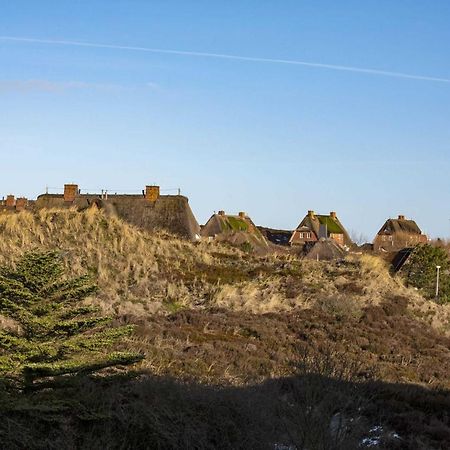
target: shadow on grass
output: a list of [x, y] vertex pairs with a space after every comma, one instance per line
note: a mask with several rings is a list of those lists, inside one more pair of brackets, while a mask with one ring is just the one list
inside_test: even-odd
[[160, 378], [145, 374], [92, 379], [82, 378], [75, 380], [72, 386], [24, 394], [1, 392], [0, 437], [1, 447], [11, 449], [181, 449], [336, 449], [371, 448], [402, 449], [445, 449], [450, 442], [450, 397], [448, 392], [428, 389], [415, 385], [390, 384], [379, 382], [354, 382], [305, 372], [297, 376], [271, 380], [254, 386], [234, 387], [221, 387], [191, 383], [182, 383], [170, 378]]

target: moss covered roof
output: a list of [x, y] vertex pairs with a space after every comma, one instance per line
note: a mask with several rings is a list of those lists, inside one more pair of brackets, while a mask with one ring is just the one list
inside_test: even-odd
[[329, 216], [327, 215], [317, 215], [320, 224], [326, 226], [329, 233], [338, 234], [344, 234], [344, 231], [340, 224]]
[[221, 221], [221, 226], [223, 231], [248, 231], [249, 227], [248, 223], [243, 219], [239, 217], [231, 216], [222, 216], [220, 217]]
[[310, 214], [308, 213], [299, 225], [296, 230], [304, 230], [304, 228], [308, 229], [315, 233], [317, 238], [321, 237], [321, 227], [326, 227], [327, 231], [327, 237], [330, 237], [331, 234], [343, 234], [344, 243], [347, 245], [351, 245], [352, 241], [345, 228], [337, 217], [331, 215], [315, 214]]

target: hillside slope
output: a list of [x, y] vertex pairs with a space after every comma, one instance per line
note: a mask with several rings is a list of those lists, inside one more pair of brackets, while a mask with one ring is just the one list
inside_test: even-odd
[[[94, 209], [80, 213], [73, 210], [42, 210], [36, 214], [0, 215], [0, 266], [14, 263], [23, 252], [38, 249], [57, 249], [62, 252], [69, 275], [92, 274], [99, 286], [99, 294], [86, 300], [115, 315], [118, 323], [136, 323], [135, 336], [118, 347], [145, 352], [145, 360], [135, 368], [144, 374], [133, 384], [80, 385], [79, 391], [62, 394], [58, 406], [70, 399], [69, 414], [54, 418], [59, 412], [40, 403], [27, 417], [14, 401], [4, 412], [0, 435], [9, 439], [9, 448], [57, 448], [70, 441], [73, 449], [82, 443], [92, 448], [103, 429], [98, 447], [119, 448], [112, 444], [119, 429], [125, 439], [145, 439], [135, 448], [145, 448], [146, 439], [164, 449], [189, 445], [194, 448], [215, 448], [217, 436], [228, 436], [223, 448], [274, 448], [275, 442], [299, 443], [309, 441], [309, 448], [353, 448], [362, 436], [371, 436], [382, 424], [388, 448], [445, 448], [445, 440], [450, 438], [450, 424], [447, 414], [450, 365], [449, 307], [424, 300], [416, 291], [404, 287], [400, 279], [392, 278], [382, 260], [366, 256], [353, 256], [340, 263], [300, 260], [288, 255], [253, 256], [228, 245], [215, 242], [190, 243], [164, 233], [147, 233]], [[339, 442], [330, 430], [337, 413], [358, 422]], [[50, 439], [43, 432], [49, 419], [33, 411], [48, 410], [56, 424]], [[177, 424], [169, 434], [162, 424], [181, 411]], [[265, 418], [255, 415], [249, 405], [266, 410]], [[27, 434], [22, 431], [29, 420], [37, 425]], [[321, 407], [321, 421], [307, 413]], [[300, 427], [311, 428], [311, 435], [298, 435]], [[45, 397], [32, 397], [32, 402], [46, 402]], [[268, 423], [279, 424], [268, 430]], [[0, 318], [0, 326], [9, 325]], [[314, 441], [320, 435], [322, 443]]]
[[[13, 263], [21, 253], [33, 249], [57, 249], [62, 252], [69, 272], [78, 275], [88, 272], [97, 279], [100, 294], [87, 300], [122, 320], [141, 323], [141, 334], [153, 341], [146, 351], [158, 360], [162, 348], [167, 345], [176, 361], [184, 361], [185, 376], [196, 376], [190, 368], [190, 358], [184, 358], [176, 352], [185, 347], [185, 341], [202, 342], [200, 346], [192, 344], [186, 354], [195, 353], [195, 361], [201, 360], [209, 367], [216, 355], [215, 343], [230, 349], [238, 342], [238, 352], [245, 349], [241, 356], [245, 359], [248, 345], [263, 332], [266, 337], [257, 339], [261, 348], [273, 348], [278, 344], [284, 360], [292, 359], [295, 352], [291, 347], [298, 342], [299, 331], [305, 324], [289, 325], [297, 320], [311, 321], [312, 310], [317, 322], [312, 328], [322, 329], [317, 342], [334, 344], [351, 340], [345, 330], [350, 329], [353, 334], [352, 350], [341, 346], [341, 350], [377, 365], [377, 370], [386, 366], [384, 378], [393, 381], [444, 381], [445, 353], [432, 353], [440, 358], [436, 376], [431, 376], [423, 363], [429, 356], [423, 348], [432, 348], [431, 344], [416, 345], [422, 334], [425, 342], [435, 331], [445, 336], [449, 330], [449, 307], [424, 300], [416, 291], [404, 287], [400, 280], [392, 278], [382, 260], [367, 256], [350, 257], [344, 262], [321, 262], [295, 259], [291, 256], [269, 256], [259, 258], [215, 242], [191, 243], [163, 233], [153, 234], [142, 232], [116, 218], [106, 216], [100, 211], [92, 209], [81, 213], [71, 210], [42, 210], [36, 215], [26, 212], [15, 215], [0, 216], [0, 265]], [[228, 378], [230, 371], [216, 363], [205, 378], [241, 382], [260, 380], [272, 374], [279, 375], [290, 372], [286, 364], [261, 362], [261, 372], [243, 371], [237, 367]], [[396, 367], [396, 357], [381, 356], [380, 352], [393, 351], [383, 343], [392, 338], [407, 356], [397, 356], [402, 363], [415, 368], [408, 371]], [[176, 365], [147, 359], [146, 365], [157, 371], [182, 376], [184, 371], [175, 370]], [[250, 325], [238, 326], [239, 318], [242, 322], [265, 323], [268, 330], [278, 330], [287, 327], [282, 336], [264, 331], [245, 331]], [[314, 347], [316, 332], [305, 330], [308, 342]], [[186, 332], [186, 316], [198, 325]], [[217, 330], [211, 334], [208, 330], [208, 322], [216, 323]], [[180, 320], [179, 332], [171, 325]], [[384, 335], [379, 344], [376, 335]], [[237, 324], [231, 330], [228, 322]], [[267, 355], [257, 357], [270, 361]], [[212, 350], [205, 342], [214, 343]], [[402, 318], [390, 322], [392, 316]], [[436, 343], [438, 350], [446, 346]], [[290, 343], [283, 351], [283, 342]]]
[[413, 290], [405, 288], [400, 281], [390, 276], [384, 263], [379, 259], [367, 256], [348, 258], [345, 263], [306, 261], [290, 256], [271, 255], [261, 258], [244, 253], [233, 247], [215, 242], [190, 243], [165, 233], [146, 233], [114, 217], [108, 217], [94, 208], [81, 213], [74, 210], [42, 210], [35, 214], [27, 212], [0, 216], [0, 265], [14, 262], [21, 253], [33, 249], [57, 249], [62, 251], [68, 268], [75, 274], [90, 273], [96, 278], [100, 288], [99, 298], [91, 299], [110, 312], [140, 316], [160, 311], [172, 312], [183, 307], [223, 307], [257, 313], [288, 311], [298, 307], [307, 308], [314, 306], [327, 309], [344, 307], [355, 315], [359, 315], [363, 307], [379, 304], [391, 295], [408, 296], [408, 307], [440, 331], [450, 331], [448, 308], [425, 301]]

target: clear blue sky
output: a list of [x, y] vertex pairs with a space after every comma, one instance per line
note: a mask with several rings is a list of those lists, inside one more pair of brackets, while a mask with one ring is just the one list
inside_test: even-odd
[[[182, 187], [200, 223], [205, 221], [214, 210], [247, 211], [259, 225], [293, 229], [309, 208], [323, 213], [335, 209], [348, 229], [359, 231], [371, 239], [386, 218], [401, 213], [416, 219], [419, 225], [432, 236], [450, 236], [450, 83], [404, 78], [270, 62], [257, 62], [117, 49], [0, 40], [0, 155], [2, 160], [1, 195], [12, 193], [34, 197], [49, 187], [77, 181], [81, 188], [139, 192], [146, 183], [158, 183], [164, 188]], [[62, 40], [304, 61], [365, 68], [450, 79], [450, 1], [442, 0], [263, 1], [259, 0], [213, 1], [92, 0], [78, 1], [3, 1], [0, 16], [0, 35], [35, 39]]]

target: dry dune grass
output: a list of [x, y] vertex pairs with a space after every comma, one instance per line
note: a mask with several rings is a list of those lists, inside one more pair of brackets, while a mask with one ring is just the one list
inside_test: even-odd
[[358, 316], [363, 308], [369, 305], [378, 305], [391, 296], [401, 296], [409, 299], [409, 308], [414, 314], [437, 328], [449, 332], [450, 307], [424, 301], [416, 291], [405, 288], [401, 281], [391, 276], [385, 263], [379, 258], [367, 255], [350, 256], [343, 262], [323, 262], [300, 260], [291, 255], [270, 254], [264, 257], [252, 256], [228, 245], [214, 242], [203, 242], [196, 244], [181, 240], [164, 232], [146, 233], [113, 217], [105, 217], [101, 211], [90, 209], [80, 213], [72, 209], [59, 210], [42, 210], [36, 213], [24, 212], [13, 215], [0, 215], [0, 265], [12, 263], [24, 252], [34, 249], [57, 249], [63, 252], [67, 266], [73, 274], [89, 273], [96, 278], [100, 289], [99, 296], [88, 300], [101, 306], [106, 312], [130, 316], [143, 316], [157, 312], [173, 312], [185, 307], [221, 307], [257, 313], [281, 312], [299, 308], [317, 307], [328, 312]]
[[[0, 265], [13, 263], [24, 252], [36, 249], [58, 249], [63, 252], [67, 266], [74, 275], [89, 272], [97, 279], [100, 289], [100, 298], [90, 300], [100, 303], [107, 310], [113, 310], [117, 313], [138, 314], [158, 311], [165, 301], [175, 299], [179, 302], [183, 302], [188, 294], [181, 279], [174, 279], [173, 274], [184, 271], [200, 263], [209, 265], [214, 258], [200, 245], [195, 246], [163, 232], [148, 234], [126, 224], [119, 219], [106, 217], [96, 209], [90, 209], [81, 213], [71, 209], [65, 210], [42, 210], [35, 214], [28, 212], [12, 215], [0, 215]], [[223, 253], [232, 252], [224, 248]]]
[[299, 261], [294, 258], [289, 258], [287, 264], [290, 269], [280, 273], [274, 270], [274, 275], [258, 277], [250, 281], [232, 285], [225, 286], [216, 294], [216, 301], [218, 305], [260, 313], [286, 311], [296, 307], [309, 307], [314, 304], [317, 299], [345, 296], [359, 299], [363, 307], [369, 304], [378, 304], [385, 298], [387, 293], [408, 293], [400, 281], [392, 278], [384, 262], [377, 257], [364, 256], [360, 257], [349, 256], [345, 262], [319, 262], [312, 260]]

